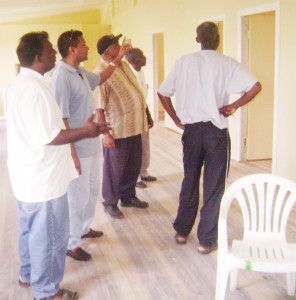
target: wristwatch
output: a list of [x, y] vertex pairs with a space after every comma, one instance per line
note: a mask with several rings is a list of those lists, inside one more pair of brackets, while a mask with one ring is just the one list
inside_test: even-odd
[[112, 61], [108, 64], [111, 66], [116, 68], [118, 66]]

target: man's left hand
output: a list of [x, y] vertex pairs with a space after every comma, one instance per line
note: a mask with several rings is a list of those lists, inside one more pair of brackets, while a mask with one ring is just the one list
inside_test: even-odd
[[223, 116], [227, 118], [228, 117], [234, 114], [237, 109], [233, 104], [228, 104], [230, 105], [227, 105], [219, 109], [219, 111]]

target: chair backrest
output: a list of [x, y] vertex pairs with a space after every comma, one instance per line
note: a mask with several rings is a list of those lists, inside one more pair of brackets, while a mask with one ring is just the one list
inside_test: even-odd
[[282, 241], [286, 241], [286, 226], [292, 208], [296, 200], [296, 184], [288, 179], [271, 174], [255, 174], [241, 178], [230, 185], [227, 189], [222, 199], [221, 203], [219, 219], [219, 247], [220, 245], [220, 236], [226, 243], [227, 239], [227, 220], [228, 212], [232, 202], [236, 199], [240, 206], [243, 215], [244, 233], [244, 239], [254, 239], [263, 240], [272, 236], [273, 239], [277, 239]]

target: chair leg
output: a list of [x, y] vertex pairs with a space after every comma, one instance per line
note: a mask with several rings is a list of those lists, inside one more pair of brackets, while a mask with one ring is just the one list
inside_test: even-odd
[[215, 300], [224, 300], [225, 296], [226, 289], [228, 278], [229, 273], [229, 269], [225, 267], [225, 265], [221, 266], [217, 266], [216, 285], [216, 287]]
[[288, 273], [286, 274], [287, 284], [287, 294], [290, 296], [294, 296], [295, 294], [295, 273]]
[[230, 289], [231, 291], [235, 291], [237, 288], [238, 273], [238, 269], [232, 269], [230, 275]]

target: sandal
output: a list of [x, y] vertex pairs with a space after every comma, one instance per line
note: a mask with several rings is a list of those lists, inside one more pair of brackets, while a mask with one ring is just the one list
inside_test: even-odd
[[28, 288], [32, 285], [28, 282], [23, 282], [21, 279], [20, 277], [18, 283], [20, 287], [27, 288]]
[[177, 233], [175, 235], [175, 240], [177, 244], [182, 245], [186, 244], [187, 242], [187, 237], [185, 237]]
[[75, 300], [79, 299], [79, 293], [77, 292], [73, 292], [69, 290], [65, 289], [59, 289], [59, 291], [53, 296], [48, 299], [51, 300]]
[[218, 243], [216, 242], [214, 242], [209, 245], [205, 245], [199, 244], [197, 248], [198, 253], [199, 253], [203, 255], [209, 254], [211, 252], [217, 249], [218, 247]]

